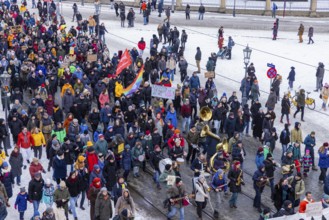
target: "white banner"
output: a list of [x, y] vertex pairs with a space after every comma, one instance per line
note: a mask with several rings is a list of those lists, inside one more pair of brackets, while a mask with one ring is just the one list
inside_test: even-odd
[[157, 97], [161, 98], [174, 100], [175, 98], [175, 88], [162, 86], [156, 85], [152, 85], [152, 91], [151, 95], [154, 97]]

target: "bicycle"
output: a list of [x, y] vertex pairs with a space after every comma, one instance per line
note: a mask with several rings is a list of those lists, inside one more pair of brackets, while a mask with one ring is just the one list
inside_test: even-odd
[[[290, 106], [290, 109], [295, 109], [293, 108], [297, 107], [297, 102], [296, 97], [297, 99], [296, 95], [292, 96], [291, 93], [291, 92], [289, 89], [288, 92], [285, 94], [287, 95], [290, 102], [291, 103], [293, 104]], [[297, 93], [295, 90], [295, 95]]]
[[[314, 110], [316, 106], [315, 101], [315, 99], [309, 97], [309, 94], [312, 92], [306, 92], [305, 104], [310, 110]], [[290, 98], [291, 100], [291, 101], [296, 108], [297, 106], [297, 97], [299, 93], [300, 92], [296, 92], [294, 96]], [[288, 93], [290, 93], [289, 91]], [[290, 95], [291, 97], [291, 94]]]

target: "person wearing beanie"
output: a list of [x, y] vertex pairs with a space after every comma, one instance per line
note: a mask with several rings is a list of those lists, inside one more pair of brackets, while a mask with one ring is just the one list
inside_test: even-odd
[[294, 127], [291, 131], [291, 142], [296, 142], [303, 143], [303, 136], [301, 128], [301, 123], [297, 122], [296, 121]]
[[77, 220], [77, 215], [76, 206], [79, 193], [80, 195], [81, 189], [81, 185], [80, 185], [82, 181], [78, 175], [78, 171], [72, 171], [69, 176], [66, 180], [65, 182], [69, 192], [70, 195], [69, 204], [70, 202], [69, 209], [70, 214], [73, 214], [74, 219]]
[[292, 176], [287, 178], [288, 184], [289, 185], [293, 188], [292, 192], [289, 198], [294, 200], [293, 203], [295, 207], [299, 207], [298, 206], [300, 203], [300, 198], [305, 192], [305, 183], [303, 179], [302, 178], [302, 173], [298, 172], [295, 176]]
[[199, 147], [198, 148], [199, 132], [198, 133], [195, 126], [192, 126], [187, 135], [186, 140], [188, 144], [188, 153], [186, 157], [186, 163], [188, 164], [190, 161], [190, 157], [192, 162], [193, 161], [194, 161], [196, 155]]
[[277, 217], [286, 216], [293, 215], [295, 214], [293, 204], [290, 200], [285, 200], [282, 207], [278, 212], [273, 215], [273, 217]]
[[282, 146], [282, 153], [281, 160], [282, 160], [287, 149], [289, 144], [290, 144], [290, 136], [289, 125], [287, 124], [285, 124], [283, 129], [280, 134], [280, 142]]
[[260, 165], [256, 171], [254, 173], [253, 178], [252, 176], [253, 181], [253, 185], [255, 192], [256, 195], [255, 196], [253, 204], [253, 207], [257, 209], [260, 214], [262, 212], [261, 207], [261, 195], [263, 191], [268, 178], [265, 173], [265, 167], [264, 165]]
[[318, 152], [319, 156], [319, 160], [318, 165], [320, 169], [321, 172], [319, 178], [319, 182], [322, 183], [323, 183], [326, 177], [327, 170], [329, 167], [329, 159], [328, 155], [329, 151], [329, 144], [326, 142], [319, 148]]
[[324, 193], [321, 200], [322, 204], [322, 207], [325, 209], [329, 207], [329, 195], [328, 195]]
[[102, 153], [103, 155], [107, 155], [108, 153], [108, 144], [106, 140], [105, 139], [103, 134], [100, 134], [98, 137], [98, 139], [94, 146], [95, 148], [95, 150], [97, 154]]
[[9, 158], [9, 162], [11, 167], [12, 177], [14, 180], [16, 177], [16, 183], [19, 187], [21, 183], [22, 168], [23, 166], [23, 159], [22, 155], [19, 151], [18, 147], [15, 147], [11, 153]]
[[95, 206], [95, 219], [105, 220], [106, 219], [111, 219], [113, 215], [111, 197], [106, 187], [102, 187], [96, 199]]
[[[54, 213], [54, 209], [52, 207], [48, 207], [43, 213], [42, 215], [42, 219], [49, 220], [55, 220], [56, 218]], [[65, 216], [64, 217], [65, 219]]]
[[89, 178], [89, 184], [91, 184], [93, 179], [97, 177], [101, 179], [102, 186], [104, 186], [106, 182], [104, 177], [103, 174], [102, 170], [101, 170], [99, 165], [97, 164], [95, 164], [94, 167], [93, 171], [90, 173]]
[[43, 190], [42, 201], [46, 206], [48, 208], [52, 207], [54, 202], [54, 195], [55, 189], [49, 178], [48, 177], [45, 181], [45, 186], [44, 184]]
[[265, 158], [264, 157], [264, 152], [263, 147], [259, 147], [257, 151], [256, 158], [255, 157], [256, 168], [261, 167], [259, 166], [263, 165], [263, 162]]
[[120, 196], [122, 196], [122, 194], [123, 190], [127, 188], [127, 184], [124, 179], [124, 177], [119, 177], [114, 186], [112, 192], [112, 196], [114, 201], [114, 205], [116, 205], [117, 201]]
[[90, 216], [95, 216], [95, 206], [96, 200], [101, 188], [101, 179], [97, 177], [93, 179], [91, 185], [90, 183], [89, 189], [87, 193], [87, 198], [89, 199], [90, 203]]
[[[305, 144], [305, 153], [307, 149], [308, 150], [310, 151], [310, 155], [312, 160], [312, 162], [316, 161], [314, 159], [314, 149], [316, 145], [315, 132], [313, 131], [308, 135], [307, 135], [303, 143]], [[313, 162], [312, 168], [312, 170], [316, 171], [318, 170], [315, 165]]]
[[284, 94], [284, 96], [282, 100], [281, 101], [281, 114], [280, 123], [283, 123], [283, 119], [284, 115], [286, 116], [287, 124], [290, 125], [289, 115], [291, 110], [291, 106], [289, 98], [287, 94]]
[[[313, 163], [310, 153], [310, 152], [307, 148], [305, 151], [305, 155], [303, 157], [301, 163], [303, 164], [299, 165], [303, 167], [303, 173], [304, 177], [307, 177], [308, 175], [309, 170], [310, 172], [310, 167], [312, 167]], [[325, 175], [324, 176], [325, 178]], [[324, 178], [323, 179], [324, 181]]]
[[153, 171], [153, 179], [154, 181], [157, 185], [157, 189], [161, 189], [159, 178], [159, 177], [161, 173], [159, 166], [160, 161], [165, 157], [163, 155], [161, 149], [159, 145], [155, 145], [154, 150], [150, 152], [150, 159], [149, 159], [151, 167], [152, 167]]
[[27, 208], [28, 197], [28, 193], [27, 195], [25, 187], [21, 187], [23, 188], [20, 188], [20, 193], [18, 193], [14, 206], [15, 209], [18, 210], [20, 218], [18, 219], [23, 220], [24, 218], [24, 214]]
[[289, 197], [294, 197], [293, 187], [289, 187], [288, 180], [283, 178], [281, 178], [279, 182], [274, 186], [274, 192], [271, 197], [271, 198], [274, 203], [274, 205], [278, 212], [281, 209], [284, 202], [285, 201], [289, 199], [291, 198]]
[[60, 180], [65, 180], [67, 172], [67, 167], [66, 162], [64, 158], [64, 152], [61, 150], [60, 149], [57, 153], [57, 156], [54, 157], [52, 166], [53, 170], [53, 177], [56, 181], [58, 185], [60, 182]]
[[284, 178], [290, 177], [293, 173], [295, 166], [295, 164], [293, 158], [292, 159], [293, 153], [291, 148], [289, 148], [286, 153], [282, 161], [282, 173]]
[[180, 219], [184, 219], [184, 210], [183, 201], [181, 200], [176, 201], [173, 199], [180, 197], [186, 196], [187, 194], [185, 187], [181, 178], [180, 177], [176, 177], [175, 184], [168, 189], [167, 191], [168, 197], [171, 203], [174, 203], [174, 205], [171, 205], [171, 209], [167, 215], [168, 220], [169, 219], [172, 219], [176, 214], [179, 210], [180, 215]]
[[121, 158], [122, 163], [122, 167], [124, 171], [124, 172], [123, 176], [126, 182], [128, 179], [129, 174], [131, 170], [132, 164], [132, 155], [130, 150], [130, 146], [129, 145], [125, 145], [124, 150], [122, 153], [122, 160]]
[[28, 189], [28, 194], [29, 200], [32, 200], [34, 213], [35, 212], [39, 210], [39, 206], [42, 198], [42, 193], [44, 184], [44, 180], [42, 178], [40, 173], [38, 172], [34, 174], [34, 178], [29, 182]]
[[241, 168], [241, 164], [239, 161], [235, 161], [234, 160], [233, 165], [228, 174], [227, 177], [230, 181], [229, 187], [232, 194], [232, 195], [229, 201], [230, 207], [231, 208], [237, 208], [236, 204], [237, 202], [238, 197], [238, 193], [241, 192], [241, 185], [244, 185], [243, 176], [243, 172]]
[[56, 208], [63, 208], [64, 210], [65, 216], [67, 220], [68, 218], [68, 205], [70, 198], [70, 194], [66, 185], [65, 181], [61, 181], [59, 185], [59, 187], [57, 187], [54, 193], [54, 200], [55, 204], [56, 204], [54, 208], [54, 212], [57, 211]]
[[161, 183], [165, 183], [168, 190], [169, 187], [171, 187], [171, 185], [168, 185], [168, 176], [175, 176], [175, 172], [172, 168], [172, 165], [170, 164], [166, 164], [165, 167], [164, 171], [160, 174], [159, 178], [159, 182]]
[[269, 182], [271, 190], [271, 196], [273, 196], [274, 190], [274, 173], [277, 166], [276, 162], [273, 158], [272, 154], [270, 153], [268, 153], [265, 160], [264, 159], [263, 163], [265, 167], [265, 173], [269, 180]]

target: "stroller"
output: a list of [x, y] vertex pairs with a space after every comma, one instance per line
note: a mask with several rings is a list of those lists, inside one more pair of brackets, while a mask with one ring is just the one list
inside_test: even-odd
[[221, 57], [221, 59], [227, 58], [228, 56], [228, 51], [227, 46], [224, 46], [222, 50], [221, 50], [217, 53], [217, 57]]

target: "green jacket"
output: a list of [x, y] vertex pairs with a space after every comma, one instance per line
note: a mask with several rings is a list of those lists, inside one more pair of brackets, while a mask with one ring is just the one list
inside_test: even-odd
[[60, 130], [52, 130], [51, 135], [56, 134], [57, 136], [57, 138], [60, 142], [61, 143], [65, 142], [64, 141], [65, 136], [66, 138], [66, 131], [64, 128]]

